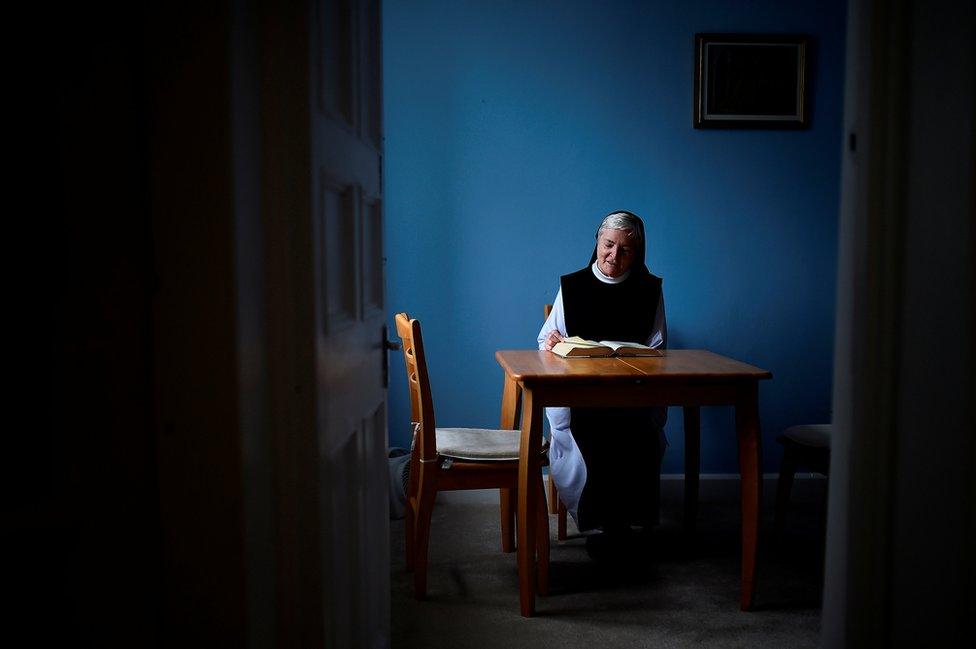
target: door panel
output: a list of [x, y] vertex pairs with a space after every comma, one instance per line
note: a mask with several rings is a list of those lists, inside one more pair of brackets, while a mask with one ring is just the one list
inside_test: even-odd
[[355, 324], [359, 316], [358, 295], [359, 291], [358, 254], [356, 187], [350, 184], [343, 185], [330, 179], [326, 170], [322, 170], [320, 183], [321, 204], [317, 230], [319, 267], [322, 279], [321, 295], [324, 312], [323, 325], [326, 333], [334, 333]]
[[365, 567], [364, 556], [368, 550], [362, 543], [365, 523], [365, 477], [358, 470], [364, 455], [365, 440], [361, 426], [342, 436], [342, 443], [330, 451], [324, 464], [325, 474], [322, 502], [326, 504], [324, 521], [329, 529], [323, 547], [323, 564], [325, 568], [325, 600], [326, 647], [365, 647], [364, 639], [367, 614], [364, 603], [364, 581], [359, 573], [361, 568]]
[[364, 585], [366, 622], [364, 646], [377, 649], [389, 645], [390, 591], [388, 490], [387, 433], [387, 405], [383, 401], [367, 421], [364, 437], [368, 471], [366, 478], [365, 507], [363, 511], [367, 512], [362, 539], [365, 560], [364, 577], [360, 583]]
[[[356, 82], [358, 74], [356, 62], [357, 57], [356, 10], [359, 3], [354, 0], [333, 0], [318, 3], [316, 27], [318, 34], [318, 41], [321, 45], [315, 58], [317, 76], [317, 103], [320, 111], [351, 130], [355, 130], [357, 106], [356, 98], [359, 93]], [[379, 70], [378, 60], [370, 69]]]

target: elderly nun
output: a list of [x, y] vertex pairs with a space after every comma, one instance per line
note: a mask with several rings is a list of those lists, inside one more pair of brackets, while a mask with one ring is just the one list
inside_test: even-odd
[[[606, 408], [546, 408], [551, 431], [550, 472], [562, 500], [581, 531], [598, 530], [603, 533], [587, 536], [587, 549], [593, 557], [610, 556], [632, 545], [634, 526], [647, 530], [657, 524], [659, 515], [661, 459], [667, 443], [663, 431], [667, 414], [666, 407]], [[538, 336], [539, 350], [549, 350], [566, 336], [579, 336], [586, 339], [628, 341], [663, 349], [667, 345], [667, 331], [661, 278], [651, 274], [645, 264], [646, 241], [643, 220], [628, 211], [614, 211], [604, 218], [596, 232], [596, 245], [588, 266], [562, 277], [552, 310]]]

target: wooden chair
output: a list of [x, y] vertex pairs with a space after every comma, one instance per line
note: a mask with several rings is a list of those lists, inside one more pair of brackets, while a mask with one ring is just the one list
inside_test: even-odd
[[801, 425], [788, 428], [776, 440], [785, 447], [779, 474], [775, 509], [774, 530], [777, 534], [781, 534], [785, 526], [785, 519], [795, 474], [798, 469], [803, 468], [828, 476], [832, 430], [832, 424], [820, 424], [818, 425]]
[[[519, 430], [504, 430], [461, 428], [437, 428], [436, 424], [420, 323], [401, 312], [395, 318], [406, 367], [414, 431], [411, 454], [410, 476], [405, 511], [406, 569], [414, 571], [414, 594], [417, 599], [426, 598], [428, 553], [431, 518], [437, 492], [447, 490], [482, 489], [502, 489], [513, 495], [517, 495], [520, 434]], [[537, 576], [539, 594], [546, 595], [548, 586], [549, 548], [548, 513], [546, 509], [541, 473], [537, 485], [540, 495], [536, 521], [539, 526], [536, 551], [538, 562]]]

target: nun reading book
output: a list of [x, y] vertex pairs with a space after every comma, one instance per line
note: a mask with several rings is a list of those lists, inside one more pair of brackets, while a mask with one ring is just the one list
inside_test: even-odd
[[[621, 557], [639, 548], [659, 519], [661, 462], [667, 442], [663, 430], [668, 411], [663, 407], [615, 408], [558, 407], [545, 409], [550, 425], [550, 474], [567, 509], [581, 532], [600, 531], [587, 536], [587, 550], [594, 559]], [[539, 349], [551, 351], [569, 338], [630, 344], [636, 351], [643, 347], [660, 352], [666, 348], [667, 331], [661, 278], [649, 273], [645, 260], [646, 240], [643, 221], [633, 213], [618, 210], [607, 215], [597, 227], [595, 248], [588, 264], [580, 270], [562, 276], [553, 307], [538, 336]]]

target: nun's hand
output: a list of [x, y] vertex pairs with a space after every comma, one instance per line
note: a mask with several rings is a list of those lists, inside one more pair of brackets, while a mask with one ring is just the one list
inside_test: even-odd
[[554, 330], [549, 333], [545, 340], [544, 345], [544, 350], [551, 351], [554, 345], [559, 342], [563, 340], [563, 336], [558, 330]]

